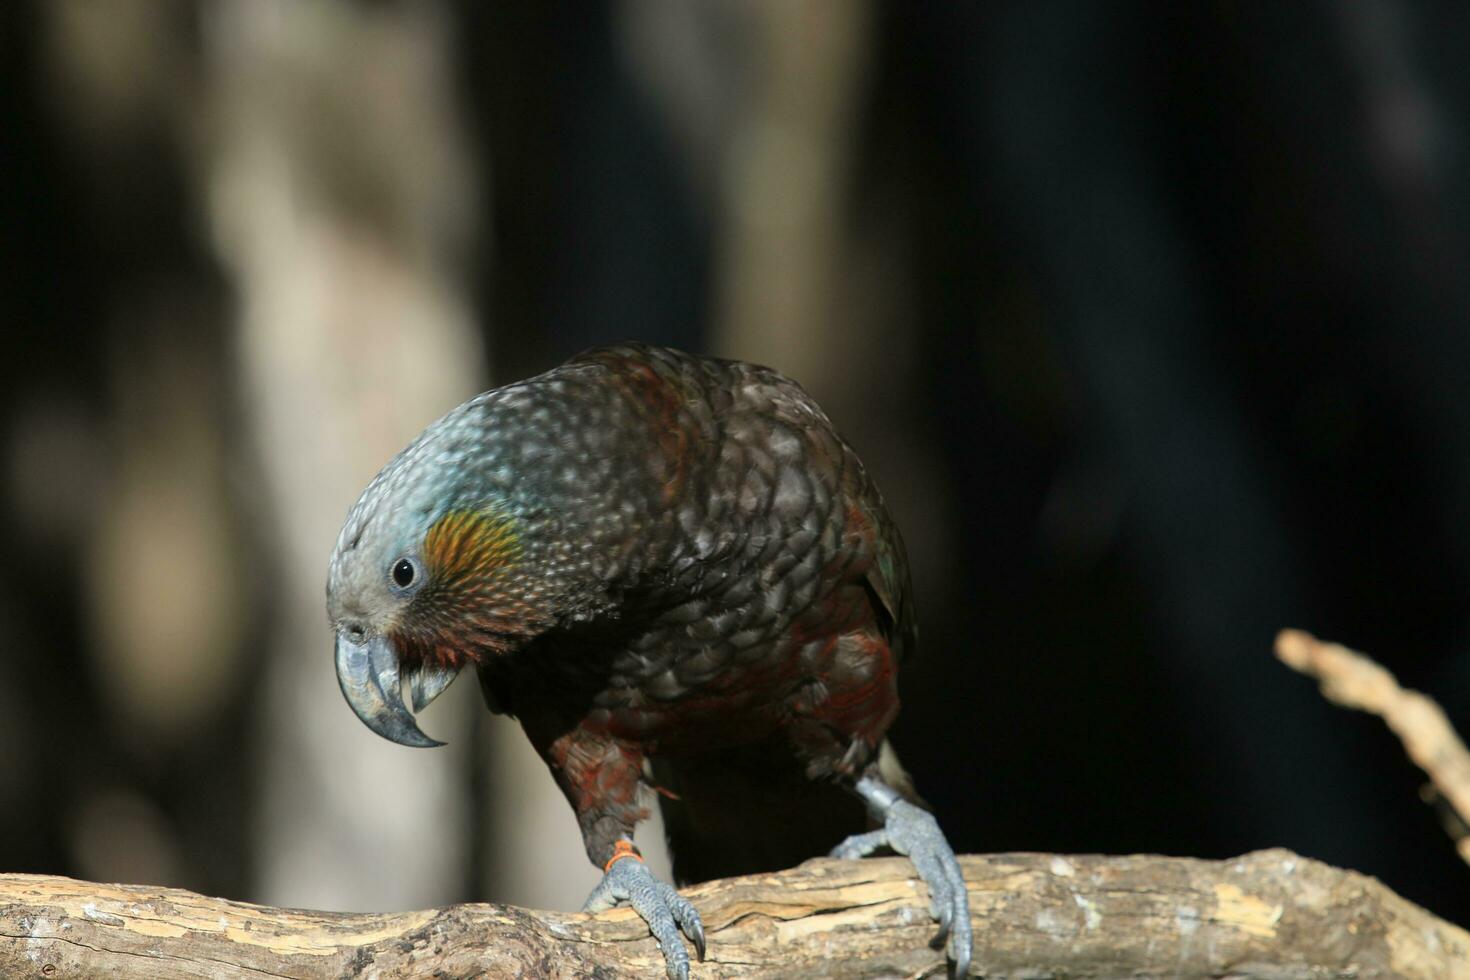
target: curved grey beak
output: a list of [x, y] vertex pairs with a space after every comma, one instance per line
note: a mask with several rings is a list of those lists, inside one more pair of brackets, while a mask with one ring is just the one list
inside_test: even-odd
[[[443, 744], [422, 732], [403, 701], [398, 655], [387, 638], [378, 635], [360, 644], [338, 632], [335, 653], [336, 672], [343, 695], [360, 720], [375, 733], [396, 743], [414, 747], [435, 747]], [[427, 703], [419, 689], [422, 682], [416, 682], [414, 693], [415, 706]], [[455, 676], [450, 671], [433, 692], [436, 696]]]

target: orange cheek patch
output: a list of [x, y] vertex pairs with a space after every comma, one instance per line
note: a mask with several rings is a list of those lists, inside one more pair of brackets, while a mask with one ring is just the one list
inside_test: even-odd
[[434, 523], [425, 534], [421, 553], [429, 576], [425, 588], [415, 598], [395, 636], [404, 662], [430, 662], [447, 666], [460, 666], [467, 660], [476, 660], [503, 635], [516, 635], [537, 621], [524, 600], [507, 588], [509, 572], [523, 559], [523, 549], [511, 520], [493, 511], [450, 511]]
[[488, 578], [496, 571], [519, 561], [522, 556], [522, 546], [510, 521], [493, 512], [460, 510], [447, 513], [432, 525], [425, 535], [423, 554], [432, 576], [442, 586], [471, 583], [475, 580]]

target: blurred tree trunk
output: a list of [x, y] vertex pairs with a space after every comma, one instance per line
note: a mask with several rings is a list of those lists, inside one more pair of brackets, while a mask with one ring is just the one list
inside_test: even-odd
[[926, 584], [926, 607], [943, 605], [949, 548], [940, 462], [933, 442], [912, 439], [921, 400], [910, 386], [921, 343], [905, 278], [913, 274], [909, 217], [863, 167], [882, 19], [881, 5], [863, 0], [837, 4], [773, 1], [686, 4], [671, 0], [626, 0], [620, 27], [627, 59], [679, 148], [702, 207], [711, 214], [712, 279], [708, 309], [710, 353], [776, 366], [809, 389], [870, 464], [901, 521], [917, 580]]
[[462, 255], [472, 236], [474, 176], [458, 127], [446, 65], [446, 25], [439, 5], [366, 5], [329, 1], [219, 0], [201, 8], [208, 107], [197, 181], [214, 247], [238, 294], [238, 348], [248, 426], [266, 478], [254, 505], [277, 559], [266, 571], [275, 624], [255, 662], [267, 676], [258, 729], [263, 748], [256, 831], [260, 896], [266, 901], [326, 908], [406, 909], [460, 898], [470, 878], [469, 697], [445, 697], [425, 725], [451, 743], [430, 757], [371, 736], [343, 704], [336, 688], [322, 594], [326, 564], [347, 509], [375, 472], [430, 421], [484, 386], [483, 353], [460, 277]]

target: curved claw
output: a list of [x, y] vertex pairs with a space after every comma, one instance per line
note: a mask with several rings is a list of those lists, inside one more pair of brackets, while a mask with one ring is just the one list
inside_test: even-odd
[[398, 656], [387, 637], [377, 636], [360, 643], [340, 633], [337, 637], [335, 655], [336, 672], [343, 695], [360, 720], [379, 735], [397, 743], [414, 747], [434, 747], [445, 744], [431, 738], [421, 731], [403, 701]]
[[705, 935], [698, 910], [670, 885], [657, 879], [640, 860], [622, 859], [611, 865], [584, 904], [583, 912], [596, 912], [609, 908], [621, 901], [627, 901], [646, 922], [665, 957], [667, 974], [670, 980], [689, 980], [689, 955], [680, 936], [681, 930], [693, 943], [699, 960], [703, 961], [706, 949]]
[[703, 962], [706, 954], [706, 939], [701, 920], [697, 910], [689, 901], [675, 891], [670, 885], [664, 884], [663, 888], [671, 892], [673, 897], [669, 904], [672, 915], [682, 930], [694, 944], [698, 961]]
[[940, 925], [933, 942], [935, 948], [947, 947], [952, 964], [951, 976], [966, 977], [972, 959], [973, 936], [966, 885], [955, 855], [932, 814], [903, 799], [889, 787], [869, 777], [858, 780], [857, 791], [884, 820], [883, 831], [856, 835], [839, 846], [833, 856], [845, 856], [856, 851], [864, 854], [885, 844], [898, 853], [909, 857], [931, 894], [930, 913]]

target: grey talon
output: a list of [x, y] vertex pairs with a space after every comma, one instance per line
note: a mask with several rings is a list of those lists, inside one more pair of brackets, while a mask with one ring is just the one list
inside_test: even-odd
[[584, 904], [583, 911], [596, 912], [626, 901], [643, 918], [665, 956], [666, 970], [670, 980], [689, 980], [689, 957], [681, 937], [681, 931], [693, 942], [699, 959], [703, 961], [705, 953], [705, 937], [698, 911], [669, 884], [657, 879], [637, 857], [626, 857], [611, 864]]
[[884, 845], [909, 858], [930, 892], [930, 913], [940, 926], [933, 940], [935, 948], [946, 947], [951, 962], [952, 976], [965, 977], [968, 973], [973, 951], [973, 932], [969, 912], [968, 893], [955, 855], [934, 818], [930, 813], [902, 798], [895, 790], [873, 777], [862, 777], [853, 787], [864, 799], [875, 816], [883, 821], [883, 829], [849, 837], [830, 852], [835, 857], [861, 857]]
[[[696, 909], [688, 900], [674, 892], [674, 899], [672, 909], [676, 920], [685, 933], [695, 945], [696, 957], [701, 963], [705, 959], [706, 941], [702, 923]], [[672, 891], [672, 886], [664, 886]]]
[[706, 944], [705, 935], [701, 923], [696, 919], [692, 925], [692, 938], [696, 947], [697, 958], [700, 962], [704, 961], [706, 954]]

